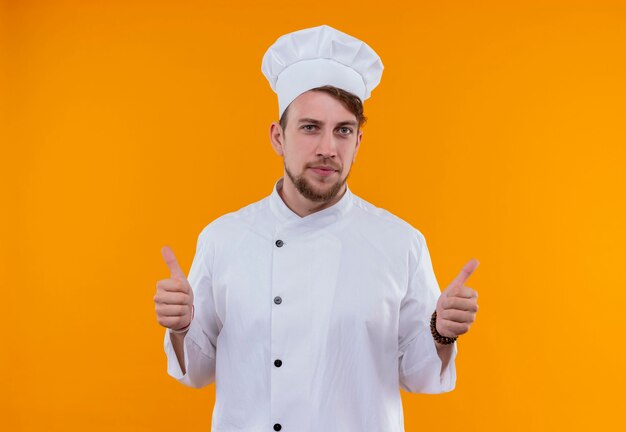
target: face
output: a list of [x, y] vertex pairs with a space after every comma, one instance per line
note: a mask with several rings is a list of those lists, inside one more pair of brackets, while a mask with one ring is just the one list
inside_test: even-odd
[[362, 134], [358, 129], [356, 117], [337, 100], [324, 92], [308, 91], [298, 96], [288, 107], [288, 118], [286, 130], [282, 130], [277, 122], [272, 124], [271, 133], [272, 144], [277, 153], [283, 157], [286, 177], [284, 181], [290, 181], [301, 195], [311, 201], [321, 203], [332, 200], [344, 187], [357, 153]]

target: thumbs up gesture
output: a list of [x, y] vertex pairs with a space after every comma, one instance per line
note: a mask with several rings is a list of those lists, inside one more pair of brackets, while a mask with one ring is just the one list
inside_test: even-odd
[[471, 259], [463, 268], [457, 276], [442, 293], [437, 301], [436, 310], [437, 314], [436, 325], [437, 332], [443, 336], [450, 337], [456, 337], [467, 332], [474, 321], [478, 308], [477, 300], [478, 294], [475, 290], [464, 285], [466, 281], [480, 263], [475, 259]]
[[161, 325], [175, 331], [184, 329], [190, 325], [193, 314], [193, 291], [185, 275], [181, 269], [173, 252], [168, 246], [164, 246], [161, 251], [164, 259], [170, 271], [170, 278], [157, 281], [157, 290], [154, 298], [157, 320]]

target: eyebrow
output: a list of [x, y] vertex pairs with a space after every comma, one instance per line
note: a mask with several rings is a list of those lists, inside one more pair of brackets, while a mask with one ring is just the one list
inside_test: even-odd
[[[323, 122], [315, 119], [309, 118], [303, 118], [299, 119], [298, 124], [303, 123], [311, 123], [317, 125], [322, 125], [325, 123]], [[357, 122], [355, 121], [343, 121], [338, 123], [337, 122], [337, 126], [341, 126], [348, 125], [355, 127], [357, 127]]]

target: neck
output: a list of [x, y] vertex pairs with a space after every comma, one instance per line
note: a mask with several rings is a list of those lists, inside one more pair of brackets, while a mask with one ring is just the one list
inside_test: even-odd
[[282, 187], [278, 188], [278, 194], [286, 205], [295, 213], [301, 217], [304, 217], [329, 207], [338, 202], [343, 196], [347, 190], [347, 186], [345, 183], [335, 197], [334, 197], [327, 201], [312, 201], [306, 198], [300, 193], [287, 175], [283, 175]]

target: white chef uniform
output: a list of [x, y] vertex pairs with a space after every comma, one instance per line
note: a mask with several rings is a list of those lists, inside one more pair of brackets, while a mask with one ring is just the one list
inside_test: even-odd
[[195, 315], [184, 341], [185, 375], [181, 370], [167, 330], [164, 339], [169, 375], [194, 388], [216, 382], [216, 399], [212, 420], [212, 432], [402, 432], [405, 426], [399, 388], [416, 393], [439, 393], [453, 390], [456, 381], [455, 358], [457, 353], [456, 342], [447, 368], [440, 375], [442, 364], [428, 325], [440, 292], [424, 237], [419, 231], [398, 217], [354, 195], [348, 188], [339, 201], [326, 209], [301, 217], [287, 207], [277, 192], [282, 186], [282, 178], [276, 182], [270, 196], [212, 221], [200, 232], [195, 256], [188, 277], [194, 292]]

